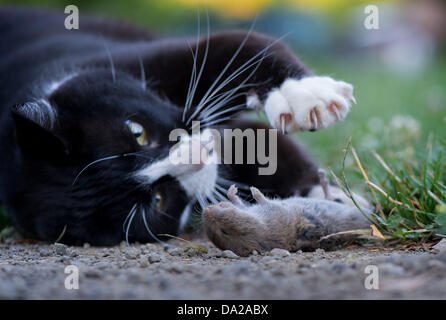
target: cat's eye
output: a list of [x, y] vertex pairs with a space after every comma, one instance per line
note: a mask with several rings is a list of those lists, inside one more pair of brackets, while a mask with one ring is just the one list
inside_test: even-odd
[[147, 133], [144, 127], [140, 124], [134, 121], [128, 120], [125, 123], [135, 138], [135, 139], [140, 146], [145, 146], [149, 144]]
[[164, 199], [163, 195], [159, 192], [156, 192], [155, 197], [155, 205], [158, 212], [162, 211], [164, 206]]

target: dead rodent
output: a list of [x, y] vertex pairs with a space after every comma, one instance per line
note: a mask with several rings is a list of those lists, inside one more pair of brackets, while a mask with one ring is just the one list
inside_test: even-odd
[[241, 256], [248, 256], [253, 250], [263, 252], [278, 248], [286, 249], [290, 251], [305, 250], [313, 250], [317, 248], [331, 250], [348, 243], [353, 238], [349, 236], [338, 236], [321, 239], [325, 236], [340, 232], [368, 228], [371, 222], [355, 207], [323, 199], [295, 197], [284, 199], [267, 199], [257, 188], [251, 187], [251, 193], [257, 204], [251, 205], [245, 204], [237, 195], [237, 188], [233, 185], [228, 191], [227, 195], [230, 202], [222, 202], [217, 205], [210, 206], [203, 211], [203, 225], [209, 239], [218, 247], [224, 250], [230, 250]]

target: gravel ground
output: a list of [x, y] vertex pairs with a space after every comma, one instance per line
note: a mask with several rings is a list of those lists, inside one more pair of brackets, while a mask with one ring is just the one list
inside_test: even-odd
[[[57, 244], [0, 244], [0, 299], [415, 299], [423, 298], [446, 299], [446, 251], [434, 253], [425, 251], [420, 247], [403, 250], [368, 247], [354, 247], [332, 252], [323, 251], [290, 253], [284, 250], [275, 249], [267, 254], [240, 258], [231, 252], [221, 251], [205, 240], [196, 240], [200, 245], [208, 249], [207, 254], [197, 249], [184, 248], [185, 243], [175, 240], [169, 242], [171, 247], [162, 244], [124, 245], [109, 248], [85, 247], [69, 247]], [[63, 285], [68, 274], [63, 272], [68, 265], [76, 265], [79, 271], [79, 290], [69, 290]], [[379, 289], [365, 289], [364, 283], [367, 276], [365, 269], [367, 265], [376, 265], [379, 271]]]

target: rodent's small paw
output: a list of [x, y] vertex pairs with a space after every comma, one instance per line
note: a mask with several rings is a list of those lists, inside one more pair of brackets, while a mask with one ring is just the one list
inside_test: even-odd
[[268, 201], [268, 200], [263, 194], [260, 190], [252, 186], [250, 189], [253, 197], [257, 202], [257, 203], [261, 204], [269, 202]]
[[355, 102], [352, 85], [342, 81], [337, 81], [329, 77], [316, 77], [318, 76], [299, 79], [286, 79], [279, 88], [270, 92], [265, 102], [265, 112], [272, 126], [284, 132], [301, 131], [311, 131], [325, 128], [345, 118], [351, 107], [350, 101]]
[[227, 196], [231, 203], [237, 206], [244, 206], [243, 202], [237, 195], [238, 190], [235, 184], [234, 184], [232, 185], [231, 185], [227, 192]]

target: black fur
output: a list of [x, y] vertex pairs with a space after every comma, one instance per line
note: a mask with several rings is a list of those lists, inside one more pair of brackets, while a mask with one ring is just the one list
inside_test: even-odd
[[[176, 128], [187, 128], [182, 116], [193, 66], [191, 50], [195, 48], [196, 39], [156, 39], [149, 32], [121, 23], [82, 17], [79, 30], [64, 30], [64, 14], [37, 10], [13, 8], [1, 8], [0, 16], [0, 196], [15, 224], [26, 236], [53, 241], [66, 229], [61, 241], [71, 244], [113, 245], [125, 239], [124, 224], [135, 203], [139, 211], [145, 209], [152, 234], [168, 233], [175, 235], [178, 231], [179, 217], [190, 200], [174, 178], [165, 176], [149, 186], [141, 184], [131, 174], [153, 160], [166, 157], [172, 144], [168, 139], [169, 132]], [[318, 181], [317, 168], [313, 161], [286, 136], [279, 135], [279, 165], [275, 175], [258, 177], [256, 165], [234, 165], [220, 173], [231, 179], [249, 185], [255, 185], [271, 195], [286, 197], [296, 192], [304, 194]], [[260, 65], [254, 65], [250, 71], [257, 67], [249, 82], [256, 85], [240, 90], [246, 93], [255, 91], [262, 100], [268, 91], [279, 85], [288, 77], [301, 77], [310, 73], [283, 44], [275, 43], [268, 51]], [[246, 32], [237, 31], [216, 34], [200, 40], [197, 60], [200, 67], [208, 44], [208, 57], [192, 105], [196, 105], [223, 69], [246, 36]], [[253, 32], [227, 73], [231, 73], [275, 40]], [[158, 145], [154, 148], [141, 148], [124, 124], [127, 119], [136, 120], [149, 130], [150, 139]], [[129, 241], [145, 242], [154, 240], [145, 227], [142, 215], [136, 214], [129, 230]], [[34, 107], [46, 110], [45, 101], [57, 112], [57, 120], [52, 124], [50, 114], [36, 116], [32, 111]], [[163, 214], [153, 212], [155, 192], [163, 192], [165, 199]], [[226, 127], [249, 128], [266, 127], [257, 123], [235, 120], [226, 123]], [[63, 78], [67, 73], [76, 75], [48, 95], [48, 89], [53, 81]], [[223, 91], [237, 87], [249, 72], [227, 84]], [[246, 95], [241, 95], [227, 107], [246, 102]], [[142, 81], [141, 64], [146, 74], [144, 87]], [[112, 157], [89, 166], [95, 160]]]

